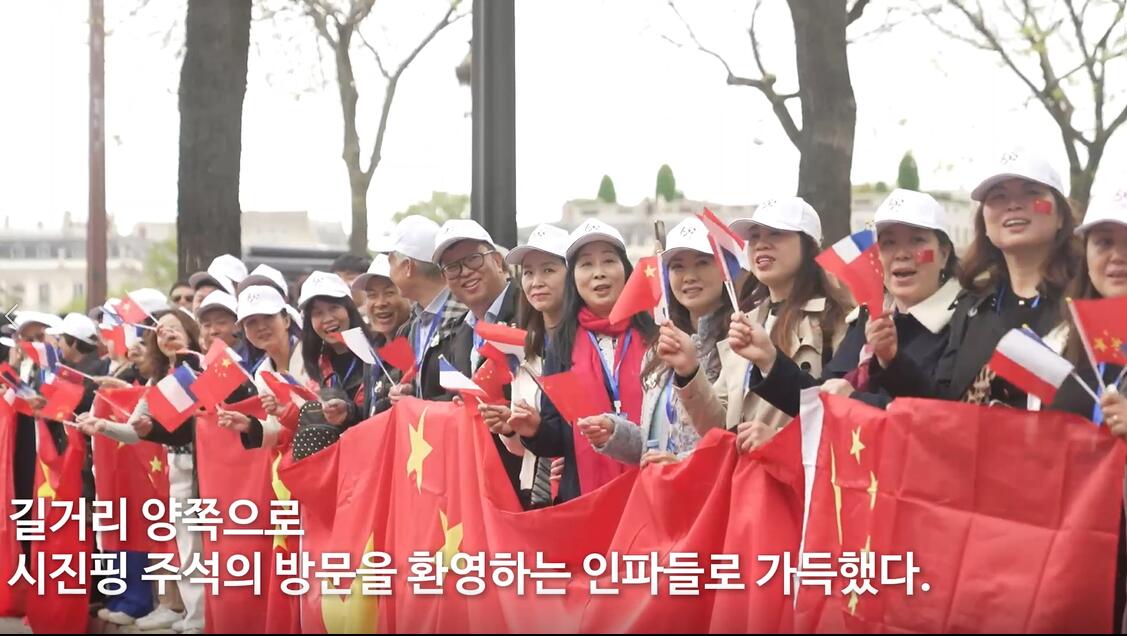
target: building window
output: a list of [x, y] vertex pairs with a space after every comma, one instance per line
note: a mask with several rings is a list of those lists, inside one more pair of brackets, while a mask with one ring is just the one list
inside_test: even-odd
[[50, 285], [47, 283], [40, 283], [38, 287], [39, 304], [44, 307], [50, 307]]

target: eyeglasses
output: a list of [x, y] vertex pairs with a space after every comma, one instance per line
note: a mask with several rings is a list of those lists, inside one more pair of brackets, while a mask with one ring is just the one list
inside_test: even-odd
[[193, 300], [193, 295], [175, 295], [170, 298], [174, 302], [189, 302]]
[[442, 266], [442, 272], [445, 278], [449, 280], [455, 279], [461, 276], [464, 268], [474, 272], [481, 269], [485, 262], [485, 257], [496, 252], [496, 250], [489, 250], [484, 252], [473, 253], [461, 259]]

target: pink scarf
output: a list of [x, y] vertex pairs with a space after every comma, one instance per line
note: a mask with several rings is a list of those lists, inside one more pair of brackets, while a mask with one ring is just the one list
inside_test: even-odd
[[[578, 314], [579, 323], [572, 355], [572, 369], [581, 376], [601, 380], [606, 377], [598, 348], [592, 342], [589, 334], [610, 336], [618, 338], [618, 347], [610, 373], [619, 368], [619, 386], [622, 416], [636, 425], [642, 415], [641, 411], [643, 392], [640, 374], [642, 362], [647, 346], [641, 334], [626, 320], [612, 324], [608, 319], [599, 317], [585, 307]], [[629, 470], [636, 469], [597, 452], [577, 428], [573, 426], [574, 446], [581, 493], [590, 492]], [[629, 333], [629, 346], [625, 341]], [[608, 383], [613, 379], [607, 378]]]

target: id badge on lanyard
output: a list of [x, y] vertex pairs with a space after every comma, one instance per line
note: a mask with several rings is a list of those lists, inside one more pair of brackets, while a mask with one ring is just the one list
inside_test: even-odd
[[629, 347], [632, 335], [632, 331], [627, 331], [620, 348], [621, 353], [612, 372], [602, 354], [596, 338], [591, 332], [586, 332], [589, 338], [602, 367], [605, 379], [610, 386], [612, 394], [612, 403], [616, 415], [626, 416], [622, 411], [622, 404], [620, 386], [620, 376], [621, 366]]

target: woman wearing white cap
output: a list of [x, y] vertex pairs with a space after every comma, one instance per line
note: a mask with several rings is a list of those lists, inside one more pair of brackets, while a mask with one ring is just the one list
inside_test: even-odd
[[[726, 338], [728, 322], [733, 309], [724, 289], [723, 275], [716, 263], [704, 224], [697, 217], [689, 217], [673, 228], [662, 256], [662, 266], [668, 270], [668, 299], [670, 320], [661, 325], [657, 345], [648, 357], [642, 375], [644, 394], [638, 425], [612, 414], [588, 420], [600, 424], [611, 437], [595, 446], [596, 450], [625, 463], [642, 465], [677, 461], [693, 451], [701, 438], [691, 420], [695, 413], [681, 400], [681, 390], [675, 386], [675, 376], [692, 377], [707, 386], [716, 381], [722, 371], [718, 343]], [[592, 442], [595, 435], [587, 434]]]
[[[570, 369], [585, 377], [600, 378], [614, 412], [628, 419], [639, 419], [642, 411], [641, 371], [644, 357], [656, 338], [656, 328], [649, 313], [642, 312], [618, 323], [611, 323], [608, 317], [632, 270], [621, 234], [614, 228], [597, 220], [589, 220], [572, 232], [566, 254], [568, 265], [563, 318], [553, 337], [545, 358], [544, 373], [548, 374]], [[558, 498], [566, 500], [599, 487], [629, 469], [624, 464], [597, 453], [579, 430], [573, 430], [546, 396], [541, 401], [541, 412], [524, 400], [513, 406], [509, 424], [522, 438], [522, 443], [540, 457], [564, 457], [565, 463]], [[597, 426], [580, 424], [581, 428], [593, 430]]]
[[896, 189], [883, 201], [874, 216], [880, 257], [885, 275], [885, 287], [893, 304], [888, 316], [870, 321], [867, 307], [858, 307], [849, 318], [850, 327], [836, 349], [833, 359], [824, 367], [820, 378], [803, 372], [789, 357], [768, 351], [765, 357], [774, 358], [767, 373], [753, 372], [749, 388], [789, 415], [798, 415], [800, 390], [822, 383], [825, 391], [849, 396], [883, 408], [892, 398], [868, 381], [873, 365], [872, 354], [865, 350], [867, 325], [893, 320], [897, 328], [897, 347], [927, 373], [932, 373], [947, 343], [950, 323], [961, 287], [957, 278], [958, 259], [950, 238], [946, 210], [933, 198], [925, 193]]
[[238, 296], [238, 321], [249, 343], [266, 354], [251, 369], [256, 390], [261, 397], [267, 416], [265, 421], [234, 411], [220, 411], [217, 420], [219, 425], [240, 432], [246, 448], [273, 447], [286, 444], [289, 436], [296, 427], [298, 414], [294, 404], [279, 404], [262, 375], [269, 372], [288, 374], [302, 384], [308, 383], [301, 352], [301, 343], [290, 335], [291, 318], [285, 308], [285, 301], [274, 286], [255, 285], [245, 288]]
[[[1076, 231], [1084, 240], [1084, 258], [1080, 261], [1079, 273], [1068, 291], [1067, 297], [1077, 299], [1121, 298], [1127, 295], [1127, 189], [1122, 189], [1109, 196], [1097, 197], [1092, 200], [1082, 223]], [[1106, 423], [1112, 433], [1127, 440], [1127, 401], [1122, 392], [1127, 386], [1127, 381], [1112, 390], [1123, 367], [1119, 365], [1099, 363], [1097, 369], [1109, 390], [1102, 395], [1100, 405], [1094, 407], [1091, 397], [1075, 382], [1067, 381], [1058, 392], [1051, 408], [1077, 413], [1094, 421]], [[1099, 385], [1069, 311], [1064, 328], [1067, 332], [1064, 356], [1075, 364], [1078, 374], [1092, 387], [1097, 389]]]
[[[528, 333], [525, 348], [525, 362], [515, 375], [511, 387], [511, 404], [539, 405], [541, 396], [539, 388], [529, 371], [542, 374], [545, 349], [563, 318], [566, 265], [565, 257], [569, 238], [567, 230], [542, 223], [533, 230], [527, 243], [511, 250], [505, 257], [506, 264], [520, 266], [520, 283], [523, 294], [519, 296], [517, 313], [518, 325]], [[525, 448], [508, 423], [511, 407], [483, 404], [477, 407], [490, 431], [499, 435], [506, 449], [512, 454], [524, 457], [520, 477], [519, 497], [525, 507], [541, 507], [550, 503], [550, 484], [545, 476], [550, 470], [550, 458], [538, 458]]]
[[1010, 330], [1026, 325], [1040, 336], [1048, 335], [1061, 321], [1064, 291], [1074, 276], [1078, 260], [1073, 244], [1074, 219], [1058, 173], [1044, 160], [1026, 152], [1005, 152], [996, 168], [972, 191], [972, 198], [981, 202], [975, 217], [975, 237], [963, 260], [962, 285], [968, 291], [960, 296], [950, 325], [950, 339], [932, 375], [897, 348], [896, 326], [889, 320], [873, 321], [867, 334], [877, 360], [871, 380], [893, 396], [935, 397], [981, 404], [998, 403], [1025, 409], [1033, 403], [1024, 392], [996, 375], [987, 364], [1001, 337]]
[[341, 333], [352, 328], [360, 328], [369, 342], [373, 340], [352, 298], [352, 292], [348, 285], [335, 274], [315, 270], [302, 285], [298, 306], [303, 313], [303, 326], [301, 342], [304, 371], [313, 382], [332, 395], [323, 404], [324, 415], [328, 423], [339, 426], [350, 426], [363, 420], [371, 410], [372, 400], [370, 393], [372, 370], [344, 344]]
[[726, 406], [726, 418], [694, 418], [702, 433], [723, 421], [728, 429], [739, 429], [745, 439], [767, 436], [790, 421], [791, 417], [748, 389], [748, 380], [758, 369], [769, 370], [771, 361], [766, 352], [780, 351], [806, 373], [817, 377], [831, 359], [845, 333], [845, 319], [851, 305], [846, 293], [830, 282], [825, 272], [815, 261], [822, 239], [820, 218], [812, 206], [798, 196], [765, 201], [757, 207], [752, 218], [734, 221], [730, 228], [747, 239], [752, 270], [741, 293], [742, 313], [732, 317], [728, 343], [736, 355], [725, 360], [722, 377], [717, 386], [720, 399]]

